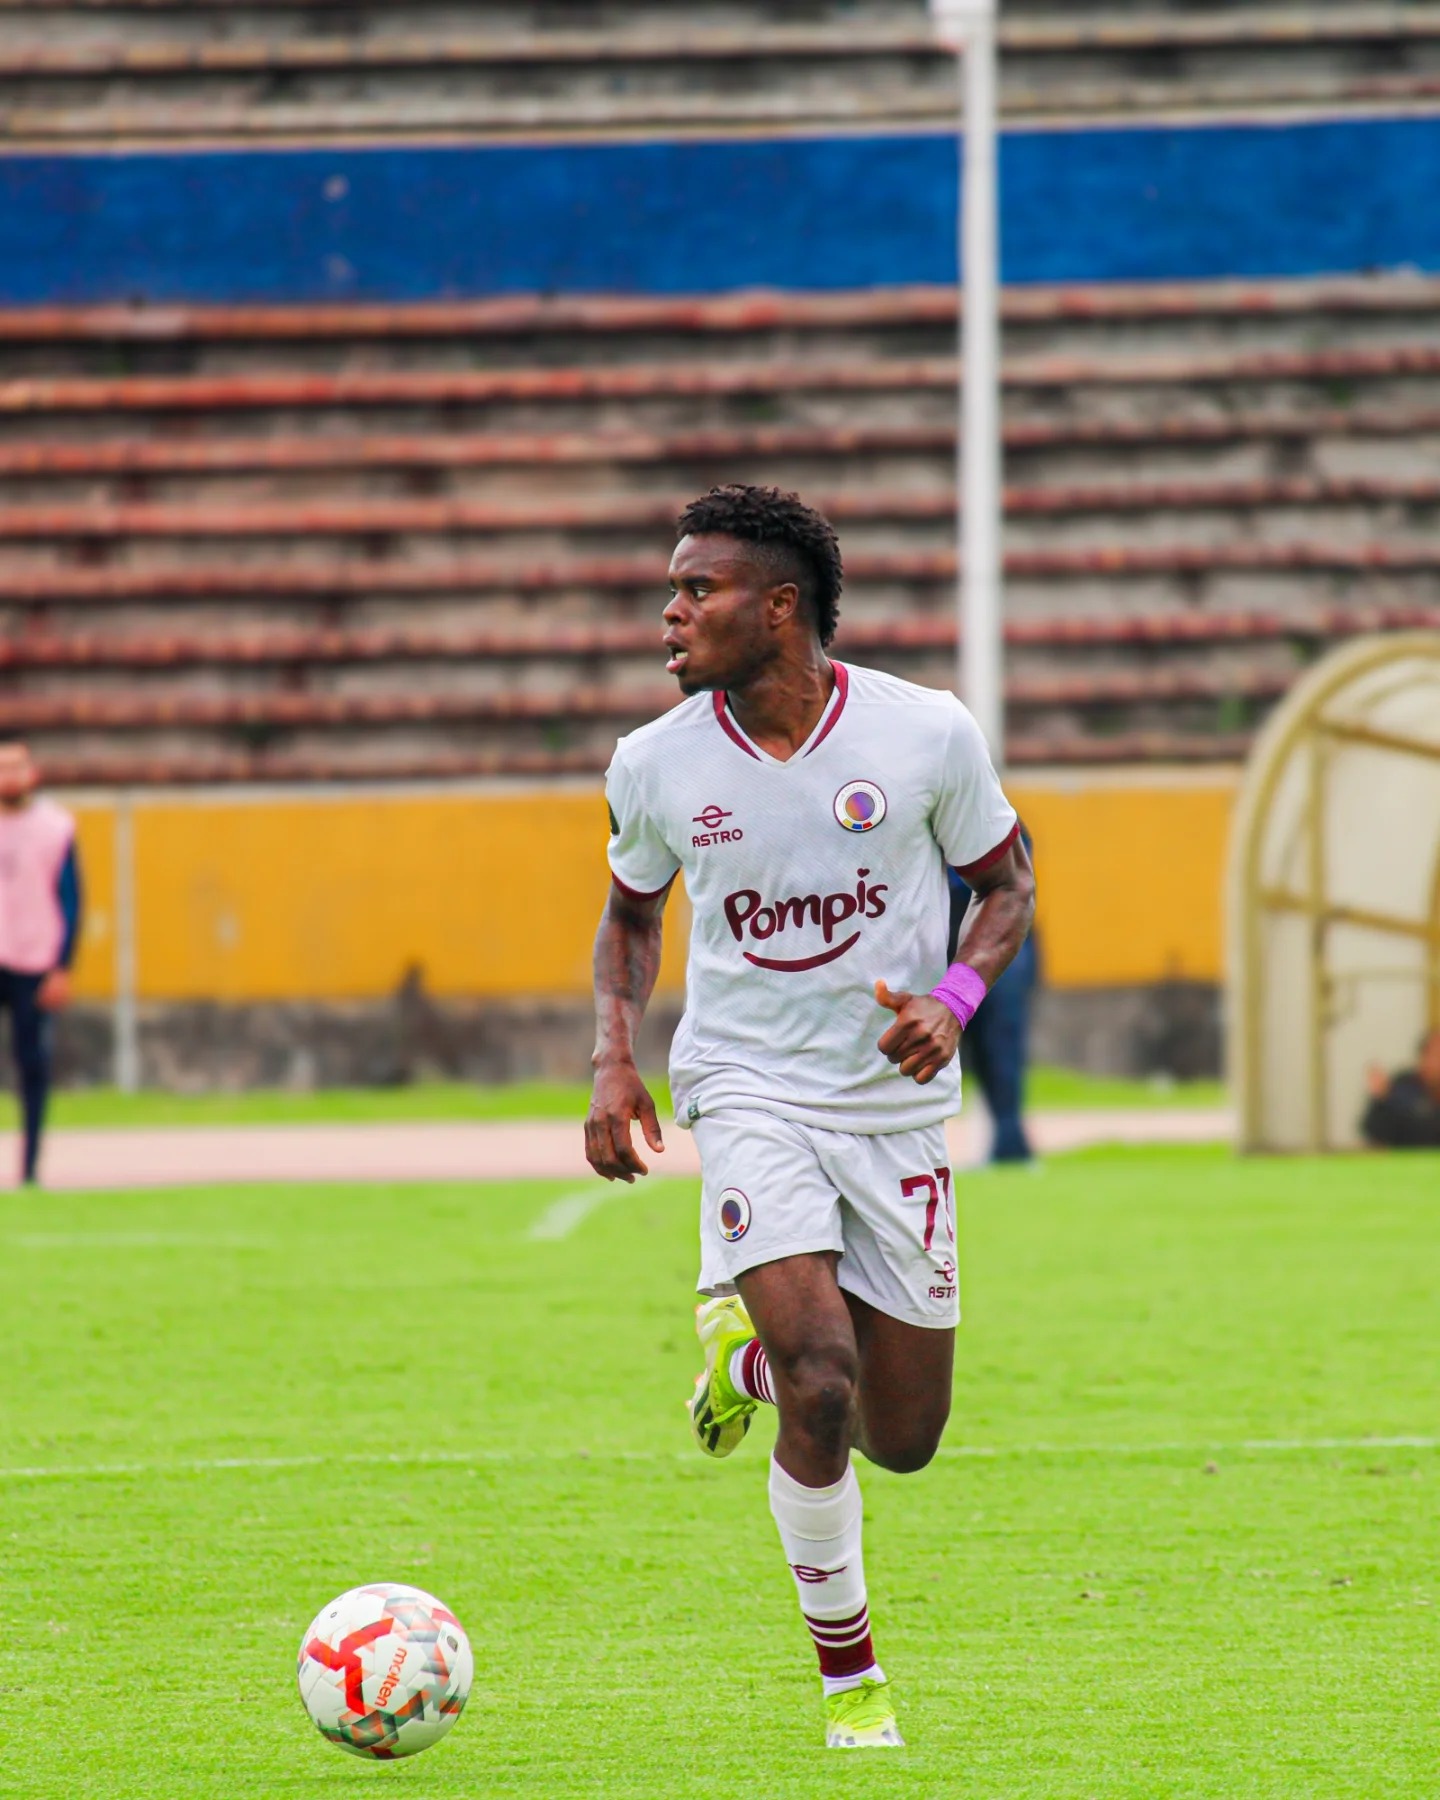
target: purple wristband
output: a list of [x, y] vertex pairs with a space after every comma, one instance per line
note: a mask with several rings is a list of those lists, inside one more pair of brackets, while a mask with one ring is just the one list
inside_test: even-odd
[[941, 982], [930, 993], [950, 1009], [959, 1021], [962, 1030], [967, 1027], [988, 992], [985, 982], [973, 968], [963, 963], [956, 963], [950, 967]]

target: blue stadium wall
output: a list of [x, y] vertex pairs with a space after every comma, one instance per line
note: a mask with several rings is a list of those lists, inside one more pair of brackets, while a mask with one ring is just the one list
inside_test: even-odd
[[[698, 293], [754, 287], [820, 289], [954, 280], [957, 146], [948, 134], [675, 143], [0, 156], [0, 305], [119, 300], [204, 303], [430, 298], [548, 292]], [[1008, 132], [1002, 146], [1003, 272], [1010, 283], [1294, 276], [1403, 267], [1440, 271], [1440, 119], [1396, 118], [1306, 123]]]

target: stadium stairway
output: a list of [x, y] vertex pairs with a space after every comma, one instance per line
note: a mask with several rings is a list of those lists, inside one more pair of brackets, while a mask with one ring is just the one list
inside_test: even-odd
[[[670, 523], [679, 504], [716, 480], [751, 479], [795, 485], [828, 510], [842, 533], [848, 572], [839, 654], [940, 685], [955, 666], [954, 298], [929, 288], [714, 299], [522, 299], [399, 306], [219, 309], [49, 308], [0, 313], [0, 705], [63, 783], [573, 772], [603, 768], [615, 737], [674, 699], [657, 647]], [[1398, 277], [1303, 283], [1011, 290], [1006, 297], [1007, 583], [1011, 756], [1015, 764], [1237, 759], [1261, 715], [1320, 647], [1351, 632], [1440, 623], [1440, 554], [1431, 527], [1440, 499], [1440, 280]]]
[[[937, 46], [924, 0], [696, 0], [682, 9], [660, 0], [515, 6], [409, 0], [0, 0], [0, 138], [12, 148], [452, 140], [901, 127], [948, 129], [956, 107], [953, 63]], [[1440, 5], [1325, 4], [1187, 5], [1004, 0], [1000, 27], [1003, 112], [1017, 122], [1432, 109], [1440, 100]]]

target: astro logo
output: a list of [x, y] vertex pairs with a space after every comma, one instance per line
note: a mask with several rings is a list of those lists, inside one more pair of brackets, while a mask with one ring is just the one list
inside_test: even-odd
[[712, 845], [740, 841], [743, 837], [743, 830], [737, 828], [720, 830], [723, 821], [734, 815], [713, 803], [703, 809], [701, 813], [694, 816], [693, 823], [704, 827], [704, 831], [693, 835], [692, 842], [694, 848], [704, 848]]
[[751, 1221], [751, 1206], [746, 1195], [737, 1188], [730, 1187], [723, 1190], [719, 1198], [718, 1213], [719, 1226], [722, 1238], [727, 1242], [736, 1242], [746, 1234]]
[[884, 793], [876, 784], [864, 780], [849, 782], [838, 791], [833, 803], [834, 816], [843, 829], [857, 834], [870, 831], [880, 824], [886, 815], [887, 803]]

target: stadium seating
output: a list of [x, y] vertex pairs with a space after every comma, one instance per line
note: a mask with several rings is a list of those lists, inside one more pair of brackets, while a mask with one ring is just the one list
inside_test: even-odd
[[[955, 662], [955, 308], [948, 288], [690, 298], [559, 295], [376, 304], [30, 307], [0, 313], [0, 697], [60, 780], [81, 782], [595, 770], [616, 736], [671, 697], [654, 647], [670, 521], [684, 499], [718, 479], [780, 480], [817, 499], [841, 527], [849, 571], [840, 652], [939, 684]], [[1362, 279], [1012, 288], [1005, 298], [1006, 559], [1013, 761], [1233, 760], [1271, 702], [1329, 639], [1440, 619], [1440, 557], [1428, 525], [1440, 497], [1440, 281], [1397, 275]], [[957, 84], [921, 0], [465, 5], [419, 0], [0, 0], [0, 136], [11, 151], [175, 148], [351, 145], [949, 127]], [[1440, 6], [1004, 2], [1001, 20], [1005, 112], [1036, 123], [1310, 113], [1440, 97]]]
[[[462, 8], [429, 0], [250, 0], [0, 0], [0, 132], [10, 146], [436, 140], [626, 133], [946, 124], [954, 114], [953, 66], [936, 48], [923, 0], [816, 0], [810, 4], [667, 4], [659, 0], [518, 9], [488, 0]], [[1006, 2], [1002, 9], [1003, 109], [1014, 120], [1192, 117], [1209, 113], [1286, 114], [1433, 103], [1440, 94], [1440, 8], [1433, 5], [1213, 4], [1201, 10], [1149, 0], [1123, 5]]]
[[[684, 499], [716, 479], [786, 480], [822, 502], [841, 528], [849, 570], [840, 652], [934, 683], [948, 679], [954, 658], [954, 298], [945, 289], [690, 299], [514, 299], [407, 306], [211, 309], [49, 308], [0, 313], [0, 693], [60, 779], [78, 782], [590, 770], [603, 765], [614, 737], [671, 697], [655, 648], [670, 519]], [[1320, 645], [1354, 631], [1439, 623], [1440, 553], [1427, 526], [1440, 495], [1440, 281], [1395, 279], [1012, 291], [1006, 298], [1007, 557], [1014, 761], [1233, 760], [1260, 715]]]

